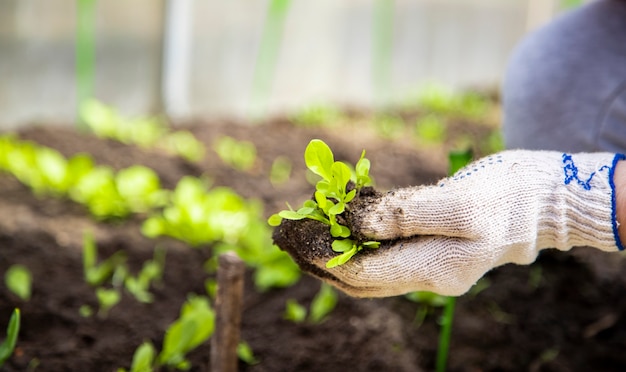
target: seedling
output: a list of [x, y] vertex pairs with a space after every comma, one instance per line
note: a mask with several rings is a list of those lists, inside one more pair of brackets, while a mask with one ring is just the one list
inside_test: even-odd
[[92, 232], [86, 231], [83, 237], [83, 268], [85, 281], [92, 286], [98, 286], [103, 284], [107, 279], [111, 278], [115, 271], [121, 266], [123, 266], [126, 260], [126, 255], [120, 251], [115, 253], [110, 257], [99, 264], [97, 263], [98, 257], [97, 249]]
[[294, 299], [288, 299], [285, 304], [285, 309], [284, 318], [295, 323], [300, 323], [304, 321], [307, 315], [307, 311], [306, 307], [300, 304]]
[[417, 119], [415, 125], [416, 135], [420, 141], [429, 144], [442, 144], [446, 137], [446, 126], [444, 121], [439, 116], [431, 114]]
[[277, 186], [282, 184], [288, 181], [291, 175], [292, 163], [290, 159], [284, 156], [280, 156], [275, 158], [272, 164], [269, 178], [272, 185]]
[[294, 299], [288, 299], [286, 302], [284, 318], [296, 323], [300, 323], [308, 319], [309, 322], [315, 324], [320, 323], [325, 320], [328, 315], [335, 308], [337, 301], [337, 295], [335, 290], [330, 286], [322, 282], [320, 289], [311, 302], [309, 311], [305, 306], [300, 304]]
[[237, 349], [237, 355], [240, 360], [249, 365], [254, 365], [258, 363], [259, 362], [254, 355], [252, 348], [251, 348], [247, 342], [243, 341], [238, 344]]
[[6, 361], [11, 357], [15, 348], [20, 327], [20, 311], [17, 307], [13, 312], [9, 321], [7, 329], [6, 336], [5, 340], [0, 344], [0, 367], [2, 367]]
[[313, 105], [302, 109], [293, 115], [292, 115], [290, 119], [295, 125], [305, 127], [316, 127], [330, 125], [341, 119], [343, 115], [341, 111], [338, 109], [329, 105], [317, 104], [319, 105]]
[[190, 161], [200, 161], [204, 155], [205, 150], [203, 144], [199, 141], [188, 131], [171, 131], [161, 117], [143, 117], [131, 119], [123, 117], [114, 109], [94, 99], [90, 99], [83, 103], [80, 109], [81, 119], [93, 133], [100, 137], [113, 139], [128, 144], [134, 144], [144, 148], [160, 148], [168, 153], [182, 157]]
[[165, 250], [156, 248], [155, 250], [153, 259], [145, 262], [141, 270], [137, 276], [126, 275], [124, 282], [126, 290], [134, 296], [139, 302], [150, 303], [153, 301], [153, 296], [149, 291], [152, 282], [161, 280], [165, 263]]
[[5, 283], [10, 291], [16, 295], [23, 300], [27, 301], [31, 298], [32, 277], [31, 273], [28, 268], [22, 265], [15, 264], [8, 268], [5, 274]]
[[257, 153], [255, 145], [251, 142], [247, 141], [240, 141], [228, 136], [222, 136], [214, 142], [214, 149], [222, 161], [237, 170], [244, 171], [249, 171], [254, 165], [256, 161]]
[[119, 291], [115, 288], [109, 289], [101, 287], [96, 289], [96, 296], [98, 300], [99, 306], [98, 315], [101, 317], [107, 317], [109, 310], [117, 304], [118, 304], [121, 299], [121, 295]]
[[326, 267], [331, 268], [343, 264], [364, 248], [376, 248], [380, 247], [380, 242], [368, 241], [359, 243], [351, 239], [341, 239], [352, 236], [349, 228], [339, 223], [336, 217], [344, 212], [348, 203], [353, 200], [363, 187], [371, 184], [371, 179], [369, 175], [370, 162], [365, 156], [364, 150], [355, 167], [354, 188], [349, 190], [348, 185], [352, 178], [352, 172], [346, 164], [334, 160], [334, 156], [330, 148], [322, 140], [314, 139], [308, 145], [305, 151], [305, 162], [309, 170], [322, 178], [316, 184], [316, 190], [314, 194], [314, 200], [307, 200], [299, 210], [293, 210], [289, 205], [289, 210], [284, 210], [271, 216], [267, 222], [272, 226], [278, 226], [283, 218], [293, 220], [308, 218], [321, 222], [330, 226], [330, 233], [332, 237], [337, 238], [332, 244], [333, 251], [341, 253], [327, 262]]
[[[168, 328], [165, 335], [161, 352], [157, 354], [157, 350], [150, 341], [144, 341], [135, 351], [132, 362], [130, 372], [147, 372], [165, 369], [187, 370], [191, 368], [190, 362], [186, 358], [187, 354], [205, 342], [212, 336], [214, 329], [215, 314], [209, 303], [208, 297], [191, 295], [182, 307], [180, 316]], [[237, 352], [240, 359], [248, 364], [258, 363], [248, 343], [242, 342], [238, 345]], [[121, 367], [118, 371], [127, 371]]]

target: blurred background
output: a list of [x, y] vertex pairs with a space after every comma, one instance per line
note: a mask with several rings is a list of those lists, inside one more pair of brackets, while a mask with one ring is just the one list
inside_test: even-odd
[[498, 89], [509, 53], [524, 34], [545, 23], [565, 8], [576, 5], [581, 1], [537, 0], [253, 0], [105, 0], [0, 0], [0, 128], [7, 129], [40, 122], [71, 125], [75, 123], [80, 102], [91, 97], [117, 108], [125, 115], [164, 113], [176, 120], [210, 116], [245, 118], [284, 113], [312, 104], [375, 108], [398, 104], [410, 99], [424, 86], [433, 82], [456, 90], [471, 89]]

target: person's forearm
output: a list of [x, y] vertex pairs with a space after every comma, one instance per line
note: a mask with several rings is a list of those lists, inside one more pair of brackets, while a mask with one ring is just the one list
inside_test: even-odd
[[614, 179], [616, 203], [616, 217], [619, 225], [618, 229], [618, 233], [623, 246], [626, 246], [626, 161], [623, 160], [617, 163], [614, 173]]

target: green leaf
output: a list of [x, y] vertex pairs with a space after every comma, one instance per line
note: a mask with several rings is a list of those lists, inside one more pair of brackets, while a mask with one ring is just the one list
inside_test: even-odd
[[331, 215], [338, 215], [344, 212], [345, 208], [345, 203], [343, 202], [339, 202], [333, 206], [328, 210], [328, 214]]
[[344, 203], [348, 203], [353, 200], [356, 195], [356, 189], [352, 190], [344, 197]]
[[96, 288], [96, 296], [98, 300], [100, 308], [99, 309], [99, 314], [105, 317], [109, 310], [117, 304], [121, 300], [121, 296], [118, 290], [116, 289]]
[[136, 350], [134, 354], [131, 366], [130, 372], [153, 372], [153, 365], [156, 353], [155, 349], [151, 342], [145, 340]]
[[31, 272], [25, 266], [16, 264], [8, 268], [5, 274], [5, 282], [9, 290], [25, 301], [29, 300], [31, 295], [32, 277]]
[[279, 216], [285, 219], [294, 220], [299, 220], [303, 219], [307, 217], [306, 215], [299, 214], [298, 212], [286, 210], [283, 210], [278, 213]]
[[307, 167], [314, 173], [329, 181], [332, 177], [332, 168], [334, 161], [334, 157], [328, 145], [319, 139], [315, 139], [310, 141], [305, 150], [305, 162]]
[[295, 323], [300, 323], [306, 319], [307, 311], [305, 307], [301, 305], [294, 299], [288, 299], [285, 304], [285, 309], [284, 318]]
[[350, 180], [352, 174], [350, 169], [347, 165], [342, 162], [335, 162], [332, 166], [332, 174], [334, 179], [337, 183], [337, 189], [341, 192], [339, 196], [343, 196], [345, 188], [347, 184]]
[[377, 241], [366, 241], [368, 242], [363, 242], [361, 245], [365, 248], [374, 249], [379, 248], [381, 243]]
[[354, 247], [340, 255], [336, 256], [329, 260], [326, 264], [326, 268], [333, 268], [337, 266], [345, 264], [348, 261], [357, 253], [357, 247], [358, 246], [354, 245], [352, 246]]
[[344, 252], [349, 250], [352, 249], [353, 245], [354, 245], [354, 241], [350, 239], [337, 239], [332, 242], [332, 247], [333, 251], [338, 252]]
[[341, 225], [337, 223], [333, 223], [335, 224], [331, 224], [331, 226], [330, 231], [332, 236], [337, 238], [338, 237], [345, 238], [350, 237], [351, 233], [348, 227]]
[[214, 330], [214, 325], [215, 315], [209, 304], [208, 298], [203, 296], [191, 296], [182, 307], [180, 317], [172, 323], [166, 332], [163, 343], [163, 348], [158, 358], [160, 363], [169, 366], [178, 367], [188, 365], [188, 362], [184, 359], [186, 354], [207, 340], [212, 334]]
[[0, 345], [0, 368], [4, 363], [5, 361], [9, 359], [13, 352], [15, 348], [20, 327], [20, 310], [17, 308], [15, 308], [9, 321], [7, 329], [7, 335], [4, 341]]
[[332, 287], [328, 285], [323, 283], [319, 291], [314, 298], [311, 304], [310, 313], [309, 318], [311, 322], [315, 323], [319, 323], [325, 319], [330, 312], [335, 308], [337, 301], [337, 294]]
[[463, 151], [451, 151], [448, 156], [449, 160], [449, 174], [452, 175], [465, 166], [472, 160], [473, 155], [471, 149]]
[[282, 221], [282, 217], [278, 214], [273, 214], [268, 218], [267, 222], [269, 225], [274, 227], [279, 226]]
[[244, 362], [249, 365], [253, 365], [258, 363], [259, 362], [254, 355], [252, 349], [249, 345], [249, 344], [244, 341], [243, 341], [238, 344], [237, 348], [237, 352], [238, 358]]

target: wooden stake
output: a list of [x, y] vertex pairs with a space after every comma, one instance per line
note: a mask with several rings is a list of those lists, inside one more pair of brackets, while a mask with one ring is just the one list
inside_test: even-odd
[[217, 283], [215, 330], [211, 340], [210, 368], [211, 372], [236, 372], [238, 363], [237, 348], [239, 342], [243, 299], [243, 290], [245, 266], [242, 260], [234, 252], [228, 252], [219, 256], [218, 260]]

